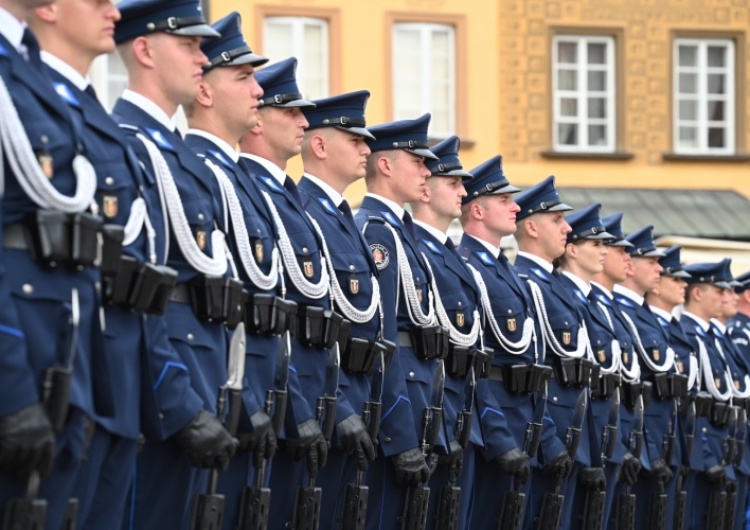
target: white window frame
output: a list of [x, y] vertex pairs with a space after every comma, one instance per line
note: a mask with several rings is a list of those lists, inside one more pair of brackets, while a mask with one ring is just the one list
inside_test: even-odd
[[[298, 63], [296, 74], [297, 83], [306, 99], [317, 99], [330, 96], [330, 21], [324, 18], [305, 16], [279, 16], [269, 15], [264, 18], [264, 54], [270, 57], [272, 53], [268, 51], [272, 46], [268, 41], [269, 37], [268, 24], [284, 24], [291, 27], [292, 39], [291, 46], [292, 52], [289, 56], [297, 57]], [[321, 28], [321, 62], [324, 70], [321, 74], [321, 94], [311, 94], [306, 86], [306, 80], [308, 76], [305, 55], [306, 50], [305, 43], [305, 29], [309, 26], [316, 26]], [[287, 57], [272, 57], [271, 62], [285, 59]]]
[[[735, 155], [736, 143], [736, 98], [735, 91], [736, 49], [734, 41], [730, 39], [675, 38], [673, 45], [673, 115], [673, 148], [675, 153], [691, 155]], [[692, 97], [679, 92], [679, 73], [696, 73], [698, 77], [697, 94]], [[681, 45], [697, 46], [698, 50], [698, 65], [694, 67], [679, 66], [679, 49]], [[707, 63], [708, 57], [707, 50], [709, 46], [725, 47], [727, 51], [727, 59], [725, 67], [708, 67]], [[681, 146], [679, 140], [680, 126], [698, 126], [698, 147]], [[721, 73], [726, 75], [726, 93], [722, 95], [708, 94], [708, 76], [712, 73]], [[680, 120], [679, 101], [697, 99], [698, 114], [696, 120]], [[726, 145], [722, 147], [708, 147], [708, 128], [719, 126], [726, 129]], [[713, 100], [725, 102], [725, 119], [721, 122], [708, 120], [708, 102]]]
[[[617, 118], [616, 111], [616, 75], [615, 40], [614, 36], [598, 35], [561, 35], [553, 36], [552, 43], [553, 128], [553, 147], [555, 151], [568, 152], [603, 153], [615, 151]], [[558, 45], [562, 43], [575, 43], [577, 47], [577, 60], [573, 68], [566, 62], [564, 66], [559, 63]], [[576, 145], [562, 144], [559, 135], [559, 125], [566, 123], [578, 125], [578, 141]], [[587, 44], [605, 44], [605, 65], [592, 65], [587, 62]], [[605, 98], [606, 118], [592, 118], [588, 116], [588, 97]], [[596, 91], [588, 90], [588, 71], [604, 71], [606, 76], [606, 91]], [[559, 89], [558, 71], [572, 69], [576, 70], [576, 90]], [[589, 125], [605, 125], [606, 142], [604, 145], [589, 145]], [[563, 116], [561, 112], [561, 101], [564, 97], [577, 100], [577, 116]]]
[[[456, 133], [457, 122], [456, 93], [456, 27], [448, 23], [416, 22], [394, 22], [392, 31], [393, 45], [392, 57], [393, 89], [393, 115], [395, 120], [404, 119], [412, 119], [429, 112], [434, 114], [434, 103], [432, 62], [431, 55], [433, 34], [437, 31], [446, 31], [449, 36], [449, 44], [448, 57], [449, 57], [447, 86], [448, 100], [447, 130], [439, 130], [434, 127], [434, 119], [430, 125], [430, 136], [438, 138], [446, 138]], [[397, 34], [399, 30], [417, 31], [419, 35], [421, 55], [423, 59], [420, 63], [420, 70], [413, 74], [423, 81], [420, 85], [419, 107], [407, 106], [399, 103], [399, 79], [398, 70], [394, 67], [398, 63]]]
[[[111, 81], [114, 74], [111, 72], [110, 63], [111, 59], [119, 60], [115, 51], [98, 56], [93, 62], [89, 71], [89, 74], [92, 85], [97, 92], [97, 96], [101, 103], [108, 109], [121, 94], [119, 93], [110, 93]], [[123, 82], [124, 86], [127, 86], [127, 72], [123, 75], [117, 74], [117, 81]]]

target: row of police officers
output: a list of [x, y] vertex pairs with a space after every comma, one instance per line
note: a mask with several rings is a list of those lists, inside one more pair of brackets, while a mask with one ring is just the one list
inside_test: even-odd
[[[729, 260], [681, 266], [679, 248], [657, 249], [650, 226], [624, 236], [620, 213], [601, 219], [599, 203], [571, 213], [550, 177], [522, 192], [508, 181], [499, 155], [466, 172], [458, 156], [460, 141], [454, 136], [430, 147], [427, 135], [430, 116], [366, 127], [367, 90], [307, 102], [296, 85], [294, 57], [269, 65], [246, 44], [237, 12], [208, 26], [196, 0], [55, 0], [0, 0], [0, 174], [3, 194], [0, 275], [0, 508], [5, 529], [438, 529], [743, 529], [750, 464], [746, 418], [750, 400], [750, 276], [732, 278]], [[86, 76], [93, 59], [116, 48], [128, 72], [128, 87], [107, 115]], [[363, 177], [368, 190], [356, 215], [343, 195], [348, 186]], [[512, 264], [499, 248], [502, 237], [514, 234], [520, 251]], [[296, 183], [286, 173], [287, 162], [301, 154], [305, 173]], [[178, 107], [184, 108], [190, 127], [183, 137], [171, 120]], [[445, 235], [456, 218], [464, 229], [459, 243]]]

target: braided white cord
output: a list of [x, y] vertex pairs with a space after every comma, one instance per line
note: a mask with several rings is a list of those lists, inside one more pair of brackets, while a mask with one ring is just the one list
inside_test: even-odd
[[[620, 370], [622, 363], [621, 359], [622, 351], [621, 346], [616, 338], [613, 338], [611, 345], [612, 353], [612, 365], [608, 370], [601, 366], [601, 373], [613, 373]], [[614, 335], [615, 329], [611, 316], [605, 305], [597, 300], [596, 304], [600, 309], [604, 315], [610, 329]]]
[[321, 255], [321, 277], [318, 283], [313, 283], [306, 280], [297, 260], [292, 244], [287, 233], [283, 222], [271, 198], [266, 191], [261, 191], [266, 201], [279, 234], [278, 245], [283, 262], [286, 266], [286, 270], [290, 279], [297, 289], [306, 297], [312, 299], [319, 299], [324, 297], [329, 291], [329, 277]]
[[668, 346], [666, 350], [665, 360], [662, 364], [658, 364], [653, 361], [646, 351], [643, 345], [636, 326], [628, 314], [623, 311], [622, 314], [630, 329], [633, 338], [634, 348], [637, 349], [639, 354], [643, 361], [650, 370], [661, 373], [673, 370], [675, 366], [674, 360], [675, 356], [674, 350]]
[[97, 180], [95, 170], [87, 158], [79, 154], [74, 157], [72, 166], [76, 177], [76, 191], [73, 197], [60, 193], [42, 171], [5, 83], [0, 78], [0, 143], [7, 152], [8, 162], [20, 185], [29, 198], [40, 207], [70, 213], [85, 211], [94, 202]]
[[[613, 358], [615, 355], [615, 342], [617, 343], [616, 350], [617, 350], [617, 354], [615, 358], [617, 362], [617, 369], [620, 370], [623, 376], [627, 381], [632, 382], [640, 379], [641, 372], [638, 357], [635, 353], [632, 357], [632, 368], [628, 369], [622, 359], [622, 350], [618, 340], [614, 339], [613, 342]], [[602, 311], [609, 325], [613, 332], [615, 331], [615, 327], [612, 318], [606, 305], [598, 301], [596, 302]]]
[[533, 281], [527, 279], [532, 295], [538, 315], [541, 320], [542, 335], [544, 340], [544, 349], [546, 355], [546, 345], [549, 344], [552, 352], [561, 357], [577, 358], [581, 358], [585, 355], [590, 355], [590, 347], [587, 333], [584, 325], [579, 327], [577, 339], [577, 348], [573, 351], [567, 351], [557, 340], [551, 327], [540, 287]]
[[124, 227], [124, 237], [122, 245], [127, 246], [133, 243], [145, 227], [147, 237], [149, 256], [149, 261], [155, 264], [157, 259], [155, 245], [156, 233], [150, 220], [146, 203], [142, 197], [138, 197], [133, 201], [128, 219]]
[[471, 271], [480, 291], [481, 301], [484, 311], [486, 320], [489, 322], [491, 330], [498, 341], [509, 354], [514, 355], [521, 355], [527, 350], [534, 334], [534, 322], [532, 318], [528, 317], [523, 321], [522, 336], [518, 341], [512, 341], [505, 336], [495, 318], [485, 283], [479, 271], [469, 263], [468, 266]]
[[722, 392], [719, 391], [714, 380], [709, 356], [704, 342], [698, 337], [696, 337], [698, 344], [699, 355], [700, 359], [701, 371], [703, 375], [703, 382], [706, 388], [715, 400], [727, 401], [732, 397], [733, 389], [732, 378], [724, 371], [724, 377], [726, 390]]
[[[424, 313], [419, 300], [410, 265], [406, 257], [406, 253], [402, 243], [394, 228], [390, 224], [385, 223], [386, 227], [391, 230], [393, 236], [396, 253], [396, 259], [399, 269], [398, 281], [403, 284], [403, 291], [405, 296], [407, 311], [411, 322], [417, 326], [431, 326], [437, 324], [434, 308], [434, 302], [432, 290], [428, 290], [428, 313]], [[423, 255], [423, 260], [427, 261]]]
[[[730, 384], [734, 398], [745, 398], [750, 397], [750, 377], [746, 374], [743, 380], [745, 384], [745, 392], [740, 391], [736, 388], [734, 384]], [[726, 362], [726, 356], [721, 345], [721, 342], [715, 337], [714, 342], [719, 352], [722, 357]], [[733, 378], [729, 367], [729, 363], [727, 362], [726, 372], [728, 381], [734, 383], [734, 378]]]
[[374, 316], [379, 307], [380, 297], [380, 293], [379, 284], [375, 276], [371, 274], [371, 280], [373, 289], [371, 299], [367, 309], [361, 310], [349, 302], [338, 281], [335, 269], [332, 262], [326, 240], [322, 230], [316, 220], [308, 215], [312, 224], [315, 228], [319, 235], [322, 243], [323, 255], [331, 278], [330, 287], [335, 303], [344, 317], [355, 323], [368, 323]]
[[210, 160], [205, 159], [205, 163], [213, 172], [226, 199], [226, 205], [232, 225], [234, 237], [236, 243], [240, 261], [250, 280], [258, 289], [265, 290], [274, 289], [278, 283], [279, 275], [279, 270], [278, 266], [279, 256], [277, 248], [273, 247], [271, 259], [271, 267], [268, 274], [264, 274], [257, 264], [250, 245], [250, 240], [244, 218], [241, 204], [231, 181], [223, 170]]
[[473, 319], [472, 327], [468, 334], [464, 334], [454, 327], [444, 307], [434, 275], [429, 261], [425, 256], [425, 262], [431, 276], [431, 284], [434, 295], [435, 307], [438, 322], [449, 329], [450, 340], [459, 346], [470, 347], [476, 344], [480, 329], [479, 313], [476, 307], [472, 315]]
[[224, 234], [219, 230], [214, 230], [211, 235], [211, 239], [214, 257], [210, 257], [203, 253], [195, 241], [184, 211], [179, 193], [168, 165], [158, 148], [144, 136], [140, 133], [136, 135], [147, 149], [166, 206], [168, 217], [175, 234], [179, 248], [186, 260], [194, 269], [203, 274], [213, 276], [221, 276], [226, 272], [228, 264], [224, 250], [225, 246]]

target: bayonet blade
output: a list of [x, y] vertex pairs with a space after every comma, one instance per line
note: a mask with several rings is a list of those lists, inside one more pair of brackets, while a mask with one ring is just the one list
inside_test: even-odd
[[336, 397], [339, 383], [340, 353], [339, 344], [337, 340], [329, 351], [329, 355], [326, 369], [325, 382], [326, 388], [325, 392], [328, 397]]
[[637, 399], [635, 408], [634, 409], [634, 416], [633, 431], [634, 431], [642, 435], [644, 423], [644, 413], [643, 398], [640, 394]]
[[540, 425], [543, 423], [544, 417], [546, 410], [546, 406], [548, 395], [548, 382], [545, 382], [542, 394], [538, 400], [535, 406], [534, 419], [534, 423]]
[[469, 371], [468, 383], [466, 386], [464, 403], [467, 411], [471, 411], [473, 408], [476, 386], [476, 379], [474, 366], [472, 365]]
[[689, 404], [686, 416], [685, 429], [686, 435], [690, 436], [694, 436], [695, 432], [696, 422], [696, 409], [695, 402], [691, 401]]
[[571, 426], [576, 429], [582, 429], [583, 425], [585, 421], [586, 411], [588, 403], [588, 388], [584, 387], [581, 391], [577, 399], [576, 404], [574, 415]]
[[234, 390], [242, 390], [242, 386], [244, 377], [246, 353], [246, 335], [244, 322], [240, 322], [235, 329], [230, 342], [228, 364], [228, 375], [227, 388]]
[[444, 388], [445, 378], [445, 369], [443, 360], [439, 358], [436, 368], [433, 379], [431, 399], [431, 406], [442, 411], [443, 405]]
[[278, 381], [277, 390], [286, 390], [288, 383], [289, 373], [289, 369], [291, 358], [291, 339], [290, 332], [286, 331], [282, 336], [277, 353], [277, 359]]

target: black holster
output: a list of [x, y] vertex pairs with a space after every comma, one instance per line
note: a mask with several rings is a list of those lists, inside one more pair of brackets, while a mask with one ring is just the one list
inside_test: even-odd
[[653, 392], [657, 399], [663, 400], [673, 398], [674, 396], [673, 380], [672, 374], [666, 373], [655, 373], [652, 377]]
[[475, 363], [477, 349], [460, 346], [450, 343], [449, 346], [449, 350], [445, 366], [446, 372], [455, 377], [463, 378], [468, 374], [469, 370]]
[[176, 284], [178, 275], [176, 271], [170, 267], [142, 262], [130, 256], [121, 255], [119, 259], [119, 265], [114, 274], [103, 273], [104, 298], [107, 303], [119, 305], [129, 309], [155, 314], [163, 314], [166, 310], [173, 290]]
[[413, 347], [417, 356], [423, 359], [444, 359], [448, 356], [449, 342], [449, 332], [447, 328], [440, 326], [430, 326], [426, 327], [413, 327], [410, 332]]
[[595, 379], [592, 379], [592, 386], [591, 390], [593, 399], [609, 399], [620, 384], [620, 379], [618, 375], [613, 373], [614, 374], [605, 374], [601, 375]]
[[229, 325], [241, 322], [246, 294], [244, 291], [242, 282], [228, 277], [199, 275], [188, 282], [191, 306], [195, 315], [201, 319], [216, 322], [225, 322]]
[[25, 219], [27, 244], [33, 257], [40, 264], [51, 267], [61, 263], [76, 267], [94, 265], [98, 263], [100, 248], [100, 235], [102, 231], [103, 222], [100, 218], [88, 213], [82, 212], [72, 214], [53, 210], [39, 210], [32, 212]]
[[594, 365], [591, 361], [580, 358], [568, 358], [554, 357], [553, 368], [557, 379], [563, 386], [572, 387], [579, 387], [588, 386], [591, 378], [591, 373]]
[[245, 303], [244, 318], [246, 328], [249, 333], [270, 336], [280, 335], [289, 330], [293, 336], [297, 330], [297, 313], [298, 307], [296, 303], [270, 294], [257, 293], [248, 296]]
[[298, 328], [296, 336], [303, 344], [317, 348], [329, 349], [338, 341], [347, 339], [342, 336], [342, 327], [346, 321], [342, 316], [329, 309], [325, 309], [321, 307], [300, 305], [298, 308]]

